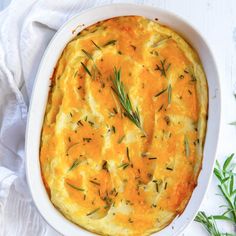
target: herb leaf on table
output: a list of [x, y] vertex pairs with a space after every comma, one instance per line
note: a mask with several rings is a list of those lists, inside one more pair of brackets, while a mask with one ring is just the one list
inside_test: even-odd
[[236, 226], [236, 190], [235, 186], [236, 180], [236, 175], [235, 170], [236, 164], [234, 163], [233, 162], [234, 154], [230, 154], [232, 155], [228, 156], [223, 165], [223, 166], [220, 165], [218, 161], [216, 161], [216, 166], [214, 169], [214, 175], [215, 175], [219, 182], [218, 187], [221, 193], [221, 195], [225, 200], [227, 205], [221, 206], [226, 208], [224, 213], [220, 215], [215, 215], [207, 216], [205, 212], [202, 211], [198, 212], [197, 216], [195, 217], [195, 221], [201, 223], [211, 236], [235, 236], [235, 234], [225, 233], [221, 233], [218, 229], [216, 224], [216, 220], [223, 220], [231, 222], [234, 226], [235, 228]]

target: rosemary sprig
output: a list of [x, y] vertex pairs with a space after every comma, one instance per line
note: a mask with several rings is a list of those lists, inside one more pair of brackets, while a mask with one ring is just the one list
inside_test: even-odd
[[202, 224], [209, 234], [209, 235], [214, 236], [235, 236], [234, 234], [228, 233], [221, 233], [218, 228], [216, 224], [214, 216], [207, 216], [204, 211], [200, 211], [195, 218], [195, 221], [200, 223], [201, 224]]
[[224, 220], [230, 222], [234, 224], [234, 228], [236, 225], [236, 194], [235, 183], [236, 179], [235, 170], [235, 164], [232, 163], [233, 157], [234, 159], [234, 154], [230, 154], [232, 155], [228, 156], [223, 165], [223, 166], [220, 165], [218, 161], [216, 161], [216, 166], [214, 169], [214, 174], [217, 178], [219, 182], [219, 186], [218, 184], [219, 189], [227, 204], [226, 206], [222, 206], [222, 207], [226, 207], [226, 211], [222, 214], [220, 215], [216, 215], [208, 216], [203, 212], [199, 212], [195, 219], [195, 220], [203, 225], [209, 233], [210, 235], [215, 236], [235, 236], [235, 234], [225, 233], [220, 233], [215, 222], [217, 220]]
[[189, 145], [188, 137], [185, 135], [184, 139], [185, 153], [186, 157], [189, 157], [190, 152]]
[[226, 211], [220, 216], [214, 216], [216, 219], [220, 217], [224, 217], [220, 219], [222, 219], [227, 220], [232, 222], [236, 225], [236, 193], [235, 184], [236, 180], [235, 171], [235, 165], [231, 164], [235, 154], [231, 154], [226, 160], [223, 165], [223, 167], [222, 168], [217, 160], [216, 162], [216, 166], [214, 169], [214, 173], [217, 178], [220, 182], [218, 186], [221, 192], [227, 203]]
[[167, 77], [165, 76], [167, 76], [167, 72], [169, 69], [171, 65], [169, 62], [167, 65], [166, 60], [165, 58], [164, 60], [160, 60], [161, 66], [157, 65], [156, 66], [155, 70], [157, 70], [161, 72], [161, 76]]
[[197, 217], [196, 215], [195, 221], [201, 223], [209, 233], [212, 236], [222, 236], [222, 235], [219, 231], [216, 224], [214, 219], [211, 217], [210, 219], [204, 212], [200, 211], [199, 213], [198, 211]]
[[125, 115], [139, 128], [144, 132], [141, 125], [139, 111], [137, 107], [136, 110], [134, 110], [129, 97], [128, 93], [126, 93], [123, 82], [121, 82], [121, 69], [117, 70], [118, 69], [114, 68], [114, 80], [112, 80], [112, 76], [111, 79], [113, 82], [114, 88], [112, 86], [112, 89], [115, 93], [119, 99], [119, 100], [125, 111]]

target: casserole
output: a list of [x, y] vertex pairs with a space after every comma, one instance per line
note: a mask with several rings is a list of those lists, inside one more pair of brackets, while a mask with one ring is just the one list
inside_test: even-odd
[[[209, 117], [204, 152], [203, 165], [203, 169], [200, 174], [198, 181], [198, 185], [195, 189], [191, 198], [183, 214], [178, 217], [167, 227], [155, 235], [176, 235], [183, 230], [186, 226], [194, 217], [202, 199], [208, 182], [210, 178], [214, 162], [214, 158], [218, 137], [218, 132], [220, 121], [220, 97], [219, 93], [215, 93], [216, 89], [219, 89], [219, 85], [216, 67], [210, 52], [203, 40], [193, 29], [177, 17], [164, 11], [147, 7], [132, 5], [121, 4], [106, 6], [89, 10], [75, 17], [63, 26], [61, 30], [57, 33], [46, 51], [41, 63], [36, 80], [29, 113], [26, 138], [27, 170], [27, 177], [34, 201], [37, 207], [45, 219], [55, 228], [64, 235], [73, 235], [80, 234], [82, 229], [68, 221], [51, 205], [43, 185], [40, 171], [39, 156], [40, 136], [45, 109], [47, 101], [48, 89], [51, 81], [44, 78], [50, 78], [54, 67], [62, 51], [67, 43], [82, 29], [98, 21], [117, 16], [134, 15], [141, 15], [151, 19], [157, 18], [161, 24], [167, 25], [183, 35], [197, 51], [201, 59], [208, 80], [209, 92]], [[89, 235], [89, 232], [84, 231], [84, 235]], [[97, 16], [91, 20], [91, 15]], [[214, 112], [214, 118], [211, 116]], [[106, 15], [102, 15], [105, 11]], [[39, 100], [37, 96], [42, 99]]]

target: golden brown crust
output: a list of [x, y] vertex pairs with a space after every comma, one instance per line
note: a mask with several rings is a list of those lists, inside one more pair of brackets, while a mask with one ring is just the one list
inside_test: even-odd
[[[183, 212], [197, 183], [197, 178], [201, 168], [208, 101], [207, 83], [204, 72], [197, 54], [179, 35], [169, 28], [139, 16], [115, 18], [100, 22], [84, 30], [66, 46], [58, 62], [52, 79], [54, 82], [49, 96], [42, 133], [40, 160], [43, 179], [50, 192], [51, 201], [68, 219], [88, 230], [104, 235], [147, 235], [160, 230], [169, 224], [175, 216]], [[123, 114], [123, 109], [118, 98], [111, 88], [113, 85], [110, 77], [114, 75], [114, 67], [121, 68], [121, 79], [133, 105], [139, 109], [141, 124], [146, 134]]]

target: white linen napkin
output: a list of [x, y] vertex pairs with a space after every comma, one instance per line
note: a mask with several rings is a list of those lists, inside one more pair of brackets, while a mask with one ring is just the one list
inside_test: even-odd
[[[42, 55], [50, 40], [55, 33], [65, 21], [82, 10], [97, 5], [110, 3], [113, 1], [71, 0], [50, 1], [38, 0], [13, 0], [9, 6], [4, 11], [0, 13], [0, 236], [47, 236], [59, 235], [47, 225], [35, 209], [26, 183], [24, 163], [24, 139], [28, 106], [35, 77]], [[142, 1], [128, 1], [131, 2], [144, 2]]]

